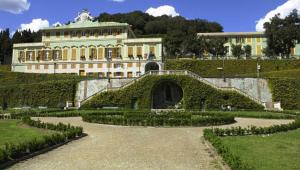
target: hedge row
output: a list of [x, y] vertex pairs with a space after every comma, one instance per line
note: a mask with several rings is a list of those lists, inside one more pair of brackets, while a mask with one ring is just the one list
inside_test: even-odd
[[299, 86], [300, 82], [300, 79], [290, 79], [286, 78], [280, 79], [270, 78], [269, 81], [274, 101], [280, 101], [283, 108], [286, 109], [292, 110], [296, 110], [300, 109], [300, 90]]
[[232, 170], [248, 170], [255, 169], [241, 160], [240, 157], [232, 153], [228, 147], [224, 145], [221, 139], [221, 137], [228, 136], [237, 136], [252, 135], [273, 134], [271, 133], [283, 132], [300, 128], [300, 118], [297, 118], [295, 121], [289, 124], [280, 125], [276, 125], [269, 127], [262, 127], [258, 128], [254, 126], [253, 126], [249, 128], [233, 127], [229, 129], [221, 129], [217, 128], [211, 129], [205, 129], [204, 132], [204, 138], [210, 142], [216, 149], [218, 153], [222, 156], [225, 162], [230, 166]]
[[0, 149], [0, 164], [4, 164], [7, 162], [15, 160], [43, 149], [59, 144], [66, 142], [75, 138], [75, 137], [82, 136], [83, 132], [81, 127], [76, 127], [60, 123], [56, 125], [48, 123], [43, 123], [39, 121], [35, 121], [30, 119], [29, 117], [26, 117], [22, 119], [24, 123], [34, 127], [52, 130], [58, 131], [59, 133], [52, 134], [52, 135], [45, 136], [44, 135], [42, 139], [38, 140], [35, 138], [31, 140], [21, 143], [17, 144], [11, 143], [6, 143], [4, 147]]
[[15, 85], [0, 87], [0, 102], [1, 106], [5, 108], [10, 107], [15, 107], [28, 106], [35, 107], [39, 106], [56, 107], [63, 107], [66, 101], [73, 101], [75, 97], [76, 92], [76, 88], [78, 81], [74, 80], [64, 80], [60, 81], [51, 81], [39, 83], [31, 84], [27, 84]]
[[210, 129], [205, 129], [204, 132], [204, 138], [211, 143], [213, 147], [217, 150], [218, 154], [222, 156], [223, 160], [230, 166], [232, 170], [253, 170], [254, 168], [249, 165], [241, 160], [240, 157], [232, 153], [230, 149], [226, 146], [223, 143], [220, 137], [219, 137]]
[[127, 108], [132, 108], [132, 100], [136, 101], [139, 109], [150, 109], [152, 101], [152, 92], [154, 87], [158, 84], [163, 81], [169, 81], [173, 82], [177, 84], [182, 88], [183, 92], [183, 108], [188, 109], [201, 109], [204, 107], [207, 109], [220, 109], [222, 105], [229, 105], [237, 109], [263, 110], [263, 106], [260, 105], [246, 97], [235, 92], [231, 92], [218, 90], [195, 79], [191, 78], [187, 76], [175, 75], [168, 75], [160, 76], [150, 75], [152, 76], [147, 76], [133, 84], [123, 89], [116, 91], [110, 91], [101, 93], [88, 101], [82, 105], [82, 108], [100, 108], [107, 105], [112, 106], [121, 106]]
[[122, 114], [118, 113], [96, 114], [86, 114], [82, 115], [83, 121], [94, 123], [107, 124], [117, 125], [130, 126], [199, 126], [218, 125], [234, 123], [235, 121], [233, 116], [227, 116], [229, 115], [221, 116], [208, 116], [192, 115], [191, 113], [181, 112], [170, 112], [161, 114], [149, 113], [150, 112], [142, 113], [126, 113]]
[[[220, 77], [220, 72], [216, 69], [219, 67], [223, 67], [223, 60], [166, 60], [165, 65], [165, 70], [188, 70], [198, 74], [204, 77]], [[242, 74], [257, 73], [257, 60], [225, 60], [224, 69], [226, 77], [244, 77]], [[267, 72], [284, 70], [299, 69], [300, 67], [300, 60], [259, 60], [258, 62], [261, 66], [261, 72]], [[257, 76], [254, 74], [253, 77]]]

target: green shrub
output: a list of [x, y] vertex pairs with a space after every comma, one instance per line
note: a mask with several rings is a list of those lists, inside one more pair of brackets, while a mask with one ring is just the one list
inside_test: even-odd
[[132, 113], [128, 112], [124, 112], [123, 114], [119, 114], [112, 113], [102, 114], [83, 114], [82, 117], [83, 121], [94, 123], [107, 124], [117, 125], [132, 126], [205, 126], [214, 125], [229, 124], [235, 122], [234, 117], [229, 115], [207, 116], [193, 115], [189, 112], [168, 112], [157, 114], [149, 112], [136, 112]]
[[299, 86], [300, 82], [300, 79], [289, 79], [285, 78], [281, 79], [270, 78], [269, 80], [272, 92], [273, 97], [273, 101], [280, 101], [282, 106], [284, 109], [295, 110], [300, 109], [300, 90]]
[[[219, 67], [223, 67], [223, 60], [166, 60], [165, 65], [165, 70], [188, 70], [200, 75], [204, 77], [220, 77], [220, 72], [216, 69]], [[225, 60], [224, 69], [226, 77], [244, 77], [243, 74], [256, 73], [257, 66], [257, 60]], [[261, 71], [262, 73], [266, 72], [286, 70], [295, 69], [300, 69], [300, 60], [260, 60], [259, 63], [261, 66]], [[246, 77], [252, 76], [256, 78], [256, 74], [246, 75]]]
[[57, 107], [59, 103], [64, 103], [67, 101], [73, 101], [75, 97], [77, 82], [79, 81], [71, 80], [63, 80], [61, 81], [51, 81], [39, 83], [4, 86], [0, 87], [0, 103], [7, 103], [10, 108], [12, 107], [29, 106], [35, 107], [40, 106]]
[[183, 107], [186, 109], [202, 109], [203, 105], [203, 101], [205, 101], [205, 107], [208, 109], [220, 109], [222, 105], [229, 105], [237, 109], [243, 109], [262, 110], [263, 106], [260, 105], [244, 96], [241, 95], [235, 92], [223, 91], [217, 90], [212, 87], [187, 76], [179, 76], [173, 75], [157, 76], [151, 75], [153, 76], [147, 76], [133, 84], [123, 89], [116, 91], [110, 91], [101, 93], [97, 95], [82, 105], [82, 108], [100, 108], [107, 105], [114, 106], [122, 106], [126, 108], [131, 108], [133, 99], [137, 100], [138, 105], [140, 109], [150, 109], [152, 101], [151, 102], [152, 96], [151, 96], [153, 87], [158, 83], [165, 80], [175, 82], [182, 87], [183, 91]]

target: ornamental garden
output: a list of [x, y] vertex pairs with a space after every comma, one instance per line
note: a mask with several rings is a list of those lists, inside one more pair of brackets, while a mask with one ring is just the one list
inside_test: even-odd
[[[0, 169], [22, 164], [24, 160], [33, 161], [40, 155], [53, 153], [57, 148], [69, 145], [76, 148], [76, 140], [90, 140], [88, 126], [92, 125], [100, 131], [106, 128], [127, 128], [146, 129], [150, 127], [158, 130], [187, 129], [199, 130], [199, 145], [203, 145], [210, 153], [216, 153], [213, 157], [219, 169], [249, 170], [256, 169], [300, 169], [300, 162], [300, 96], [299, 84], [300, 63], [297, 44], [285, 53], [272, 49], [272, 42], [268, 41], [268, 36], [273, 32], [259, 33], [238, 33], [234, 34], [218, 33], [213, 34], [199, 33], [196, 40], [210, 39], [206, 49], [199, 54], [195, 52], [191, 58], [187, 53], [177, 54], [180, 50], [173, 48], [169, 37], [159, 38], [136, 38], [135, 33], [128, 24], [106, 22], [100, 22], [101, 18], [92, 18], [87, 11], [83, 11], [72, 23], [42, 30], [42, 42], [27, 44], [17, 44], [13, 46], [12, 65], [0, 65]], [[231, 49], [229, 53], [214, 52], [210, 47], [221, 38], [223, 42], [228, 38], [239, 44], [222, 43], [222, 49]], [[64, 123], [43, 122], [39, 120], [47, 118], [57, 118]], [[69, 124], [74, 118], [80, 118], [80, 126]], [[163, 57], [163, 41], [168, 52], [171, 57]], [[278, 122], [268, 126], [258, 124], [262, 120], [268, 122]], [[242, 126], [242, 121], [253, 123], [246, 127]], [[84, 24], [89, 30], [79, 30]], [[268, 49], [264, 56], [262, 53], [262, 48]], [[67, 42], [76, 42], [76, 46]], [[169, 150], [177, 146], [168, 146]], [[272, 27], [266, 23], [266, 28]], [[196, 50], [187, 48], [190, 52]], [[55, 44], [59, 39], [60, 43]]]

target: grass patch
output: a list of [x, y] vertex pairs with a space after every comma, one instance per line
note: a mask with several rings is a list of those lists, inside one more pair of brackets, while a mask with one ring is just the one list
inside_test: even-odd
[[271, 112], [253, 111], [234, 111], [230, 112], [214, 111], [210, 111], [206, 113], [208, 113], [212, 114], [229, 115], [236, 117], [253, 118], [270, 119], [294, 119], [296, 116], [294, 114], [281, 112]]
[[38, 139], [42, 139], [43, 136], [50, 135], [56, 133], [56, 132], [48, 130], [41, 129], [30, 127], [27, 125], [23, 124], [21, 120], [0, 120], [0, 148], [4, 146], [5, 143], [15, 143], [13, 144], [21, 143], [25, 141], [31, 140], [35, 138]]
[[252, 166], [257, 169], [263, 170], [278, 169], [287, 169], [285, 170], [294, 169], [300, 169], [300, 129], [279, 133], [268, 136], [250, 136], [230, 137], [226, 137], [220, 138], [226, 147], [227, 146], [234, 155], [238, 155], [242, 161]]

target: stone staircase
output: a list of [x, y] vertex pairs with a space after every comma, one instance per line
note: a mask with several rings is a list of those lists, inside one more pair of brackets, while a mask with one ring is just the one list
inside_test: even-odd
[[166, 70], [164, 71], [150, 71], [139, 77], [138, 77], [119, 87], [113, 87], [109, 85], [96, 93], [81, 101], [78, 105], [78, 107], [79, 107], [86, 102], [95, 96], [101, 93], [108, 91], [115, 90], [119, 90], [125, 88], [142, 79], [147, 76], [152, 75], [183, 75], [188, 76], [197, 80], [216, 89], [225, 91], [229, 91], [236, 92], [239, 94], [244, 96], [261, 105], [265, 107], [266, 111], [268, 109], [266, 103], [234, 87], [219, 87], [203, 78], [197, 74], [194, 73], [190, 71], [184, 70]]

